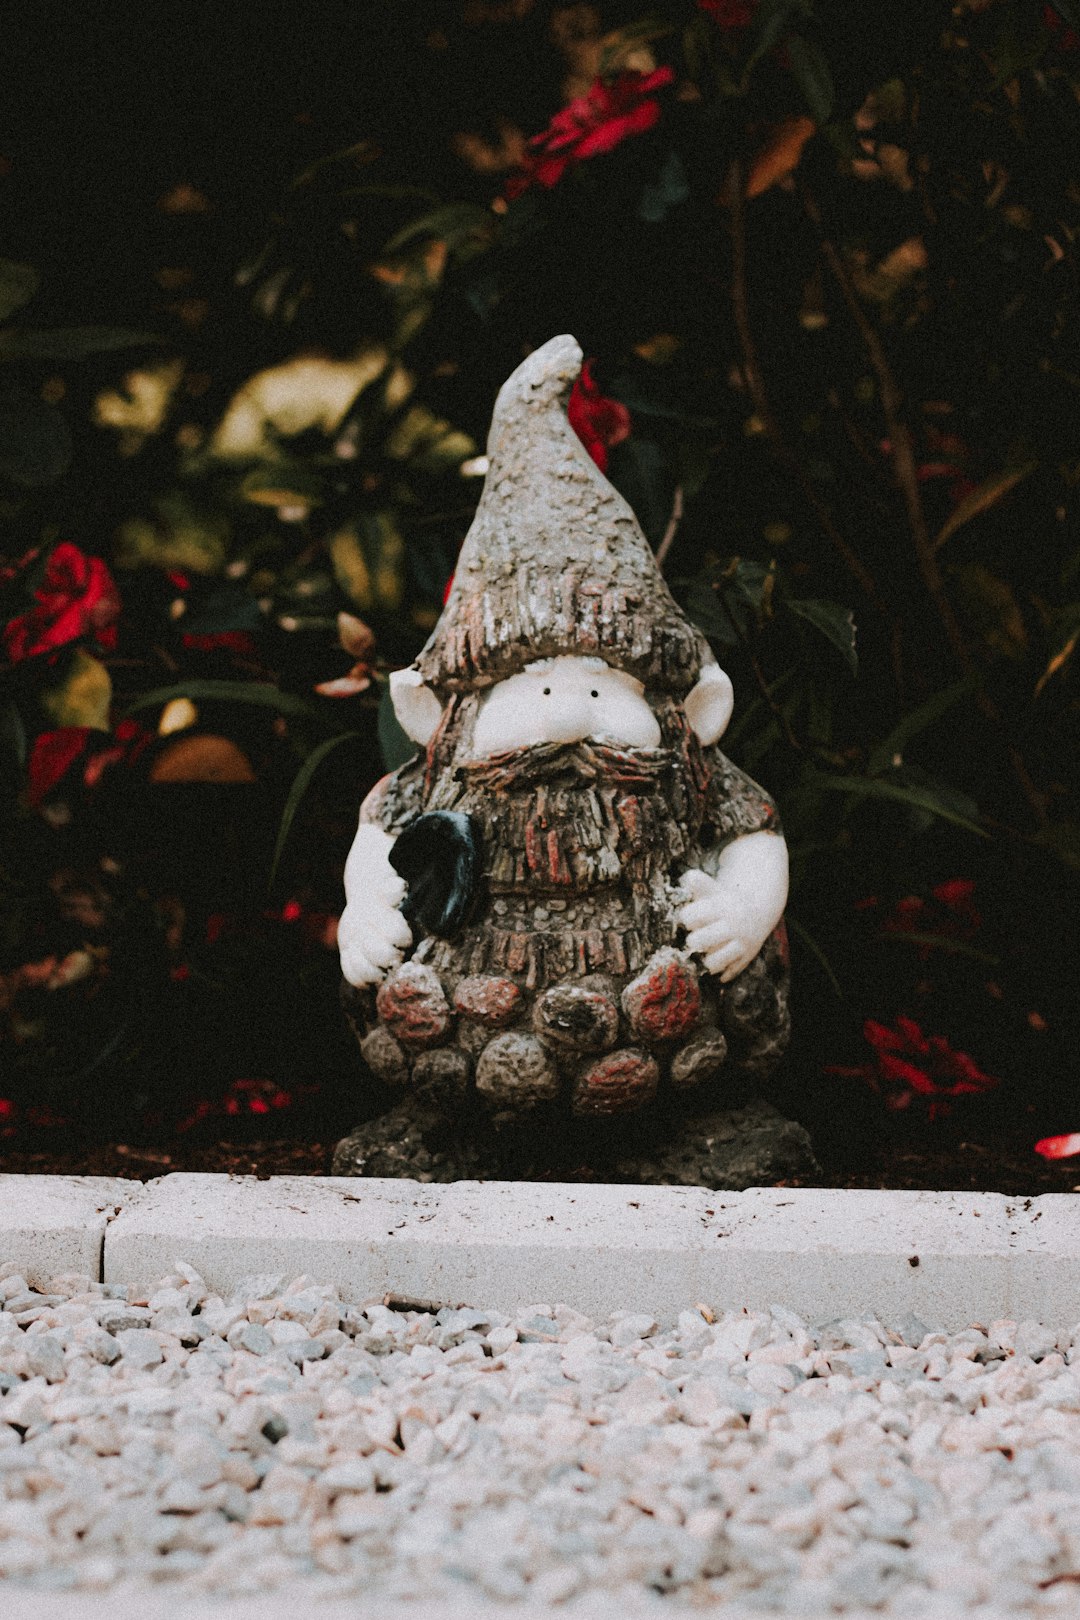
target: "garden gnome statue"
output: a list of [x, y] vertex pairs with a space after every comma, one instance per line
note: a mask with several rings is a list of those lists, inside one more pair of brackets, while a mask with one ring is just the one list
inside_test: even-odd
[[482, 1107], [498, 1123], [525, 1116], [599, 1119], [644, 1109], [663, 1090], [722, 1097], [729, 1076], [765, 1074], [784, 1048], [788, 1032], [786, 944], [782, 920], [788, 881], [787, 854], [773, 802], [716, 747], [733, 709], [731, 682], [669, 592], [631, 509], [595, 465], [569, 425], [564, 405], [583, 360], [576, 341], [563, 335], [531, 354], [498, 393], [489, 441], [488, 477], [443, 614], [415, 664], [390, 678], [395, 713], [420, 752], [374, 788], [364, 804], [345, 874], [347, 901], [339, 932], [347, 1007], [368, 1066], [380, 1079], [451, 1115]]

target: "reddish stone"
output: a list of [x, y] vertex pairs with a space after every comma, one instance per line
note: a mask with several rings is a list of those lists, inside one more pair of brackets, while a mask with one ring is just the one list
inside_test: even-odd
[[552, 987], [539, 998], [534, 1009], [534, 1026], [537, 1033], [563, 1047], [582, 1052], [601, 1052], [613, 1046], [618, 1036], [619, 1018], [618, 1008], [607, 995], [580, 986], [564, 984]]
[[506, 978], [477, 974], [460, 980], [454, 992], [453, 1000], [457, 1011], [486, 1025], [498, 1028], [509, 1023], [513, 1018], [520, 1002], [522, 993], [518, 985]]
[[395, 970], [380, 987], [376, 999], [376, 1007], [379, 1018], [393, 1036], [406, 1045], [413, 1047], [428, 1047], [440, 1044], [449, 1031], [451, 1018], [450, 1009], [438, 977], [429, 966], [410, 960]]
[[640, 975], [624, 989], [622, 1002], [633, 1032], [641, 1039], [651, 1044], [683, 1039], [700, 1021], [702, 1008], [700, 986], [696, 970], [674, 949], [667, 948], [653, 954]]
[[609, 1054], [595, 1061], [579, 1076], [571, 1102], [572, 1113], [579, 1116], [604, 1116], [638, 1110], [652, 1099], [656, 1092], [659, 1080], [659, 1070], [656, 1061], [645, 1052], [637, 1049], [624, 1049]]

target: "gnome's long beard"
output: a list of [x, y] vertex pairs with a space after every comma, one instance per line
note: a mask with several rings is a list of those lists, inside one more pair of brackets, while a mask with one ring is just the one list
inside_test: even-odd
[[621, 976], [635, 972], [658, 947], [672, 942], [674, 929], [669, 879], [688, 856], [702, 819], [702, 793], [678, 753], [667, 749], [627, 750], [591, 741], [566, 745], [543, 744], [453, 766], [428, 796], [427, 808], [451, 809], [470, 816], [481, 830], [489, 901], [480, 921], [457, 940], [430, 945], [429, 961], [442, 971], [465, 973], [509, 973], [523, 976], [528, 989], [600, 971]]

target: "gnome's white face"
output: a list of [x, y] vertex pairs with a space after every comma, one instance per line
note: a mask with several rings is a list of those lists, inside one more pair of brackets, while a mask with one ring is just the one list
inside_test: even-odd
[[[473, 733], [472, 750], [479, 757], [544, 743], [573, 743], [590, 739], [628, 748], [654, 748], [661, 742], [660, 728], [641, 681], [595, 657], [568, 655], [536, 661], [491, 687], [483, 697]], [[730, 718], [733, 698], [730, 680], [717, 664], [709, 664], [685, 701], [687, 717], [698, 738], [705, 746], [719, 740]], [[442, 710], [434, 693], [420, 681], [415, 671], [409, 669], [391, 676], [391, 690], [397, 717], [410, 737], [425, 746], [437, 726]]]
[[474, 728], [473, 751], [479, 757], [543, 743], [573, 743], [590, 739], [631, 748], [654, 748], [661, 742], [660, 728], [639, 681], [594, 657], [566, 656], [532, 662], [521, 672], [498, 683], [484, 695]]

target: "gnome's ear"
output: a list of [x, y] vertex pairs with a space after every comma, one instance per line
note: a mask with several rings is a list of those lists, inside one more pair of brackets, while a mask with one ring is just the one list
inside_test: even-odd
[[685, 700], [685, 712], [692, 728], [700, 743], [706, 746], [716, 742], [723, 734], [730, 720], [734, 701], [733, 687], [729, 678], [718, 664], [710, 663], [703, 668], [699, 679]]
[[442, 707], [434, 690], [425, 683], [419, 671], [411, 667], [391, 673], [389, 679], [391, 699], [396, 718], [408, 737], [425, 748], [438, 726], [442, 715]]

